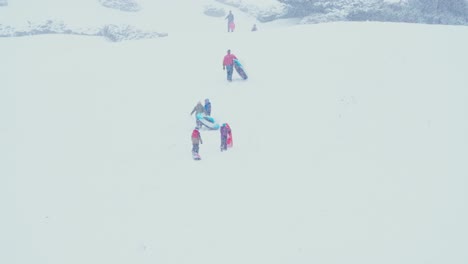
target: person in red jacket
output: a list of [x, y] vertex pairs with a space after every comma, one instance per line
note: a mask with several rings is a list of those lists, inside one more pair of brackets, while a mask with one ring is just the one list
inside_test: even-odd
[[228, 81], [232, 81], [232, 77], [234, 65], [234, 59], [238, 59], [237, 58], [234, 54], [231, 54], [231, 49], [227, 50], [227, 53], [224, 57], [223, 62], [223, 70], [227, 70], [227, 79]]
[[203, 144], [202, 139], [199, 130], [199, 128], [197, 127], [193, 130], [191, 138], [193, 147], [192, 148], [192, 153], [194, 153], [198, 154], [199, 152], [199, 144]]

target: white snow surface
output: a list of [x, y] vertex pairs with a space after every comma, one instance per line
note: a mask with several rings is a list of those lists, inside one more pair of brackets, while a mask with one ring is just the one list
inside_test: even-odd
[[[440, 263], [463, 264], [468, 262], [468, 121], [468, 51], [468, 27], [378, 23], [336, 23], [290, 26], [287, 21], [259, 24], [257, 33], [248, 31], [254, 19], [234, 9], [238, 25], [235, 33], [226, 33], [225, 19], [203, 16], [203, 7], [212, 1], [185, 1], [187, 8], [177, 8], [178, 1], [138, 1], [142, 12], [117, 13], [90, 0], [68, 1], [61, 13], [40, 1], [17, 1], [0, 8], [0, 19], [12, 24], [21, 18], [40, 19], [55, 15], [67, 21], [92, 25], [112, 13], [117, 21], [134, 25], [161, 25], [170, 35], [164, 38], [114, 43], [95, 37], [68, 35], [45, 35], [0, 39], [1, 76], [0, 99], [0, 263], [29, 264], [135, 263], [186, 264], [286, 264], [302, 263], [417, 264]], [[219, 131], [201, 131], [204, 142], [200, 147], [201, 161], [192, 161], [190, 136], [196, 122], [190, 112], [197, 102], [207, 98], [212, 102], [212, 116], [220, 122], [228, 122], [233, 130], [234, 147], [226, 152], [219, 152]], [[243, 81], [235, 74], [233, 83], [227, 83], [221, 61], [228, 48], [245, 64], [249, 80]], [[145, 14], [150, 6], [162, 16]]]

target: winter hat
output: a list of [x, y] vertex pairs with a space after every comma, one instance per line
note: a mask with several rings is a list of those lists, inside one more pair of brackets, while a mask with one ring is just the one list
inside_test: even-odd
[[209, 102], [209, 101], [208, 97], [206, 100], [205, 98], [205, 103]]

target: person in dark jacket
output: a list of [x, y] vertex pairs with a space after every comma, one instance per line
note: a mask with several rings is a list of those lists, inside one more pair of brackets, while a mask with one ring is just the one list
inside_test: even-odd
[[228, 32], [233, 32], [234, 28], [234, 16], [230, 10], [229, 13], [225, 18], [226, 20], [227, 18], [227, 28]]
[[211, 116], [211, 101], [210, 103], [209, 99], [205, 99], [205, 106], [204, 104], [205, 113], [207, 116]]
[[228, 135], [231, 134], [231, 130], [229, 126], [225, 123], [223, 123], [220, 129], [221, 139], [221, 145], [220, 147], [221, 151], [226, 151], [228, 147]]
[[251, 30], [252, 31], [257, 31], [258, 30], [256, 24], [254, 24]]

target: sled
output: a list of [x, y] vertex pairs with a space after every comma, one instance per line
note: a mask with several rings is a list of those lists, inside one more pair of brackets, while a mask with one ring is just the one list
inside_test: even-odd
[[200, 113], [196, 115], [197, 120], [203, 125], [212, 130], [216, 130], [219, 129], [220, 126], [219, 125], [213, 117], [205, 115], [201, 113]]
[[227, 136], [227, 138], [226, 142], [227, 148], [232, 148], [233, 144], [232, 134], [230, 131]]
[[235, 27], [235, 23], [234, 22], [230, 22], [229, 25], [229, 29], [232, 33], [234, 31]]
[[195, 160], [201, 160], [201, 158], [199, 154], [195, 152], [192, 152], [192, 158]]
[[245, 80], [248, 78], [247, 74], [245, 72], [244, 68], [240, 62], [236, 59], [234, 59], [234, 67], [237, 73]]

